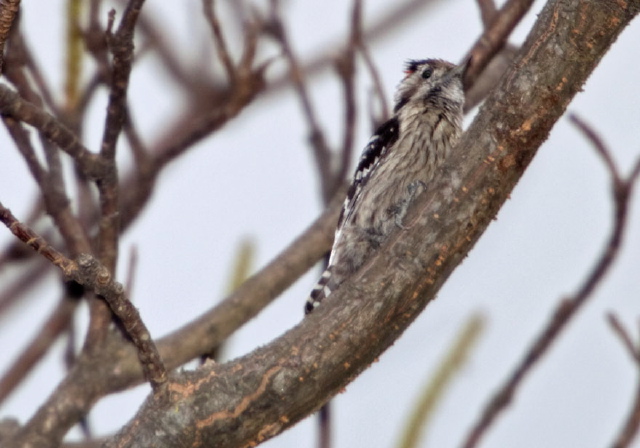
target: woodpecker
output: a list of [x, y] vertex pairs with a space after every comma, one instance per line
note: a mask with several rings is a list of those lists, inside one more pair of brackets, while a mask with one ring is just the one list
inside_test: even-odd
[[394, 98], [393, 116], [378, 128], [362, 152], [343, 206], [336, 230], [328, 265], [305, 303], [305, 314], [310, 313], [351, 275], [357, 271], [385, 241], [396, 227], [403, 228], [403, 220], [411, 204], [423, 192], [450, 151], [458, 141], [462, 130], [463, 107], [465, 99], [462, 78], [469, 61], [457, 66], [439, 59], [409, 60], [405, 68], [405, 76], [398, 86]]

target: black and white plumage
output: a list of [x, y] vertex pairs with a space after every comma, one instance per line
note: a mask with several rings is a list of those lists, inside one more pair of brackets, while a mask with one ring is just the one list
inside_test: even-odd
[[411, 203], [427, 186], [449, 151], [457, 142], [461, 133], [464, 98], [462, 77], [467, 64], [458, 66], [439, 59], [410, 60], [406, 66], [405, 77], [397, 87], [393, 117], [379, 127], [365, 148], [361, 156], [341, 212], [328, 265], [309, 297], [305, 306], [305, 313], [311, 312], [347, 278], [358, 270], [396, 227], [401, 227], [405, 215]]

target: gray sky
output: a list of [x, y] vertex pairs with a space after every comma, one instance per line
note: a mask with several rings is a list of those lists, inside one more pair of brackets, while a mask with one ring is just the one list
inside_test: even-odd
[[[608, 179], [603, 165], [582, 135], [563, 118], [559, 121], [495, 221], [434, 301], [394, 346], [335, 400], [336, 447], [392, 447], [417, 395], [460, 328], [472, 313], [482, 312], [488, 322], [478, 346], [443, 401], [421, 446], [446, 447], [458, 445], [492, 392], [512, 370], [559, 300], [575, 291], [599, 255], [611, 227], [611, 204]], [[129, 248], [138, 246], [139, 262], [133, 299], [154, 336], [161, 336], [199, 315], [224, 295], [229, 262], [242, 238], [249, 237], [257, 244], [256, 269], [264, 265], [306, 227], [321, 211], [313, 160], [306, 142], [307, 130], [294, 94], [258, 99], [241, 116], [165, 172], [149, 206], [123, 239], [118, 278], [125, 278]], [[633, 365], [604, 320], [607, 311], [614, 311], [630, 329], [636, 329], [640, 310], [640, 201], [636, 195], [623, 251], [610, 276], [524, 386], [513, 406], [489, 433], [483, 446], [528, 448], [608, 445], [626, 415], [638, 380]], [[640, 60], [638, 56], [640, 25], [637, 20], [623, 33], [569, 108], [597, 128], [625, 173], [640, 153]], [[369, 45], [390, 99], [401, 74], [405, 59], [437, 56], [457, 62], [481, 32], [475, 1], [451, 0], [406, 24], [403, 29]], [[348, 27], [349, 1], [285, 2], [286, 16], [295, 49], [302, 59], [313, 56], [326, 44], [342, 40]], [[227, 354], [232, 358], [273, 339], [301, 320], [303, 302], [320, 272], [312, 270], [258, 317], [232, 336]], [[131, 101], [135, 120], [146, 143], [155, 142], [179, 102], [177, 96], [166, 96], [167, 80], [158, 74], [153, 58], [147, 58], [132, 72]], [[27, 37], [53, 87], [62, 86], [63, 0], [22, 3]], [[0, 369], [5, 369], [58, 300], [53, 282], [38, 290], [28, 306], [20, 307], [0, 321]], [[0, 416], [17, 416], [23, 423], [63, 375], [60, 345], [0, 409]], [[146, 3], [147, 12], [157, 9], [185, 57], [197, 58], [199, 45], [192, 29], [199, 28], [200, 0]], [[0, 157], [0, 200], [20, 218], [26, 216], [35, 188], [15, 189], [29, 173], [2, 129], [0, 140], [5, 149]], [[342, 131], [341, 92], [336, 78], [329, 72], [310, 80], [314, 105], [331, 142], [338, 142]], [[127, 421], [149, 389], [142, 387], [104, 400], [97, 405], [90, 419], [99, 434], [109, 434]], [[271, 448], [309, 446], [315, 419], [309, 419], [263, 446]], [[360, 66], [358, 147], [363, 147], [369, 136], [365, 96], [371, 83]], [[93, 106], [86, 144], [93, 149], [99, 147], [106, 94]], [[385, 9], [388, 1], [365, 1], [365, 25]], [[532, 12], [511, 39], [520, 44], [536, 17]], [[0, 271], [0, 289], [13, 273]], [[0, 248], [12, 237], [0, 231]]]

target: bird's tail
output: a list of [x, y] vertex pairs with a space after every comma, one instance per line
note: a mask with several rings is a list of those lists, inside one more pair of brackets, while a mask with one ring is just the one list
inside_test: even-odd
[[330, 265], [325, 269], [320, 278], [307, 299], [305, 306], [305, 314], [309, 314], [316, 308], [317, 308], [324, 299], [329, 296], [336, 286], [332, 280], [332, 266]]

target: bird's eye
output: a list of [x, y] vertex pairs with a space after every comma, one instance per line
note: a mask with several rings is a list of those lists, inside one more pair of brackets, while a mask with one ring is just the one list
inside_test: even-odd
[[430, 68], [426, 68], [422, 73], [422, 75], [421, 75], [423, 79], [427, 79], [430, 78], [433, 72], [434, 71]]

